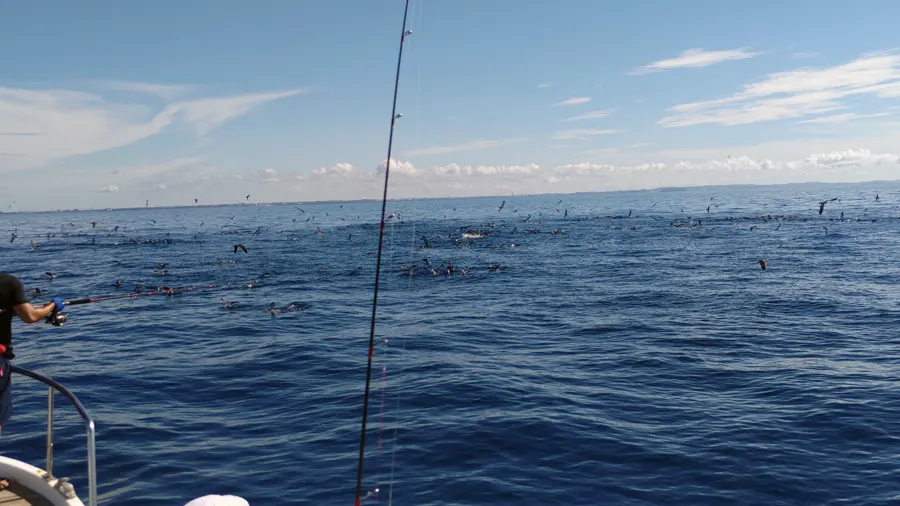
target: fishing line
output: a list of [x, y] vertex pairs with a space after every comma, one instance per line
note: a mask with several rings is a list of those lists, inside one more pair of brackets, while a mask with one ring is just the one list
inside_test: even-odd
[[[388, 487], [388, 506], [392, 506], [394, 481], [395, 477], [396, 452], [398, 444], [398, 439], [400, 404], [400, 396], [396, 395], [394, 414], [395, 413], [394, 427], [392, 440], [390, 475]], [[416, 237], [415, 228], [415, 222], [413, 222], [410, 244], [411, 255], [415, 254]], [[401, 339], [401, 355], [405, 357], [406, 345], [406, 335], [404, 333]], [[412, 276], [406, 276], [407, 280], [406, 293], [410, 292], [412, 285]], [[397, 376], [401, 376], [406, 369], [405, 365], [402, 364]]]
[[[375, 345], [384, 347], [382, 369], [382, 379], [381, 384], [378, 432], [376, 462], [376, 467], [374, 475], [374, 481], [377, 487], [374, 496], [376, 505], [379, 501], [378, 491], [380, 490], [380, 465], [383, 453], [383, 432], [384, 424], [386, 380], [388, 357], [388, 339], [384, 339]], [[390, 222], [390, 236], [388, 252], [388, 265], [393, 265], [394, 236], [395, 222]]]
[[386, 160], [379, 232], [379, 241], [376, 260], [376, 265], [368, 351], [366, 379], [360, 437], [360, 445], [355, 493], [355, 506], [361, 506], [361, 496], [362, 478], [364, 466], [365, 444], [369, 398], [371, 383], [372, 358], [374, 353], [377, 306], [383, 248], [386, 208], [393, 140], [394, 126], [398, 118], [396, 110], [403, 50], [405, 38], [411, 33], [406, 30], [410, 0], [405, 0], [405, 3], [394, 86], [391, 120]]
[[[217, 283], [176, 287], [158, 287], [154, 290], [142, 291], [137, 291], [132, 293], [108, 296], [86, 297], [62, 301], [65, 306], [74, 306], [118, 300], [128, 299], [133, 300], [139, 297], [154, 296], [170, 296], [202, 290], [221, 289], [240, 287], [252, 288], [260, 284], [259, 280], [255, 279], [248, 281]], [[68, 321], [65, 314], [55, 310], [45, 318], [46, 323], [56, 326], [61, 326]], [[10, 310], [0, 309], [0, 315]]]

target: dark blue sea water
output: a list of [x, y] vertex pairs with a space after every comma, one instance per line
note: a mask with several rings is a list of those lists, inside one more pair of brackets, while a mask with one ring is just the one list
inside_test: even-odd
[[[900, 184], [874, 183], [849, 185], [810, 185], [390, 202], [388, 212], [403, 212], [387, 226], [377, 338], [389, 340], [375, 352], [364, 487], [381, 491], [365, 504], [431, 505], [765, 505], [887, 504], [900, 502], [900, 207]], [[206, 493], [236, 493], [255, 505], [353, 503], [376, 247], [378, 203], [331, 204], [269, 205], [0, 215], [4, 231], [18, 229], [16, 242], [3, 241], [4, 270], [62, 298], [130, 292], [136, 284], [178, 286], [259, 279], [258, 285], [70, 307], [67, 327], [15, 324], [16, 365], [44, 373], [71, 387], [97, 419], [101, 504], [179, 505]], [[0, 440], [3, 454], [43, 466], [45, 389], [19, 376], [14, 380], [15, 411]], [[55, 474], [71, 477], [82, 496], [87, 495], [83, 432], [74, 411], [59, 400]], [[470, 269], [450, 276], [405, 275], [401, 265], [424, 265], [424, 258]], [[306, 310], [273, 315], [264, 312], [269, 304], [308, 303]], [[462, 239], [462, 227], [491, 233], [488, 238]], [[249, 254], [232, 253], [236, 243], [245, 243]], [[167, 263], [165, 276], [153, 272], [158, 263]], [[835, 197], [822, 214], [817, 202]], [[240, 305], [224, 309], [220, 296]]]

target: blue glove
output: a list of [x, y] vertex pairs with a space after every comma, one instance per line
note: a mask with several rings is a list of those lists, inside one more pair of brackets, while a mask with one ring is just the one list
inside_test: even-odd
[[52, 300], [55, 306], [54, 310], [57, 312], [62, 312], [64, 308], [64, 304], [62, 298], [57, 297]]

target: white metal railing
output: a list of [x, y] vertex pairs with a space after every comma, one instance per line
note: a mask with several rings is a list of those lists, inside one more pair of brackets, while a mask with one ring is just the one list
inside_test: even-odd
[[12, 372], [24, 375], [48, 385], [48, 411], [46, 445], [46, 469], [48, 476], [52, 476], [53, 464], [53, 436], [54, 404], [55, 392], [60, 392], [71, 402], [85, 423], [87, 442], [87, 457], [89, 488], [89, 506], [97, 506], [96, 454], [95, 449], [95, 425], [93, 420], [76, 396], [65, 387], [57, 382], [38, 373], [11, 365]]

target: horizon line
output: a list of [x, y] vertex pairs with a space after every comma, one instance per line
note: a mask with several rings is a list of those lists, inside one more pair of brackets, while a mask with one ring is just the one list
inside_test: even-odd
[[[462, 196], [388, 198], [388, 201], [448, 200], [461, 199], [507, 197], [530, 197], [556, 195], [577, 195], [611, 193], [651, 192], [655, 191], [700, 189], [707, 188], [750, 187], [804, 185], [850, 185], [876, 183], [891, 183], [900, 182], [900, 179], [877, 179], [872, 180], [848, 182], [844, 181], [833, 182], [817, 181], [779, 183], [737, 183], [702, 185], [670, 186], [659, 186], [650, 188], [623, 190], [601, 190], [574, 192], [562, 192], [493, 194]], [[376, 202], [381, 202], [381, 198], [364, 198], [366, 199], [289, 201], [274, 201], [250, 203], [242, 202], [215, 204], [174, 205], [165, 206], [105, 208], [79, 208], [48, 210], [20, 211], [0, 211], [0, 215], [34, 214], [45, 213], [115, 211], [185, 209], [202, 207], [207, 208], [220, 207], [273, 205], [301, 205], [338, 204]]]

